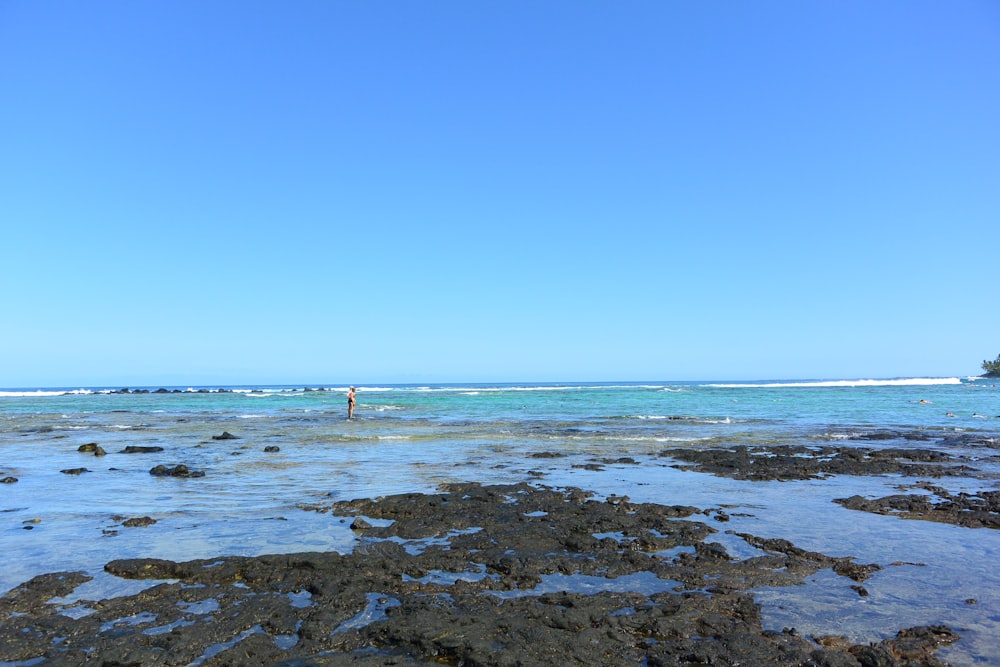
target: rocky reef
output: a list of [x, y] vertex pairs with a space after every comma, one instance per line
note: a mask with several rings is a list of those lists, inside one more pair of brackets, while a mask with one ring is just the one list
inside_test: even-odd
[[154, 559], [116, 560], [104, 566], [113, 576], [148, 581], [149, 587], [136, 594], [104, 600], [76, 599], [72, 593], [90, 577], [81, 571], [40, 575], [0, 597], [0, 661], [19, 664], [100, 665], [565, 665], [712, 665], [933, 666], [944, 664], [934, 655], [937, 647], [959, 638], [944, 626], [905, 627], [894, 637], [872, 644], [857, 644], [835, 634], [805, 637], [792, 628], [764, 630], [753, 588], [791, 586], [824, 568], [859, 584], [883, 565], [806, 551], [785, 540], [738, 534], [761, 555], [738, 559], [712, 538], [719, 530], [697, 519], [708, 512], [694, 507], [635, 503], [625, 497], [595, 498], [586, 491], [521, 485], [488, 486], [471, 483], [446, 485], [436, 494], [408, 494], [303, 508], [329, 514], [331, 522], [350, 525], [359, 538], [350, 554], [324, 553], [221, 558], [181, 563]]

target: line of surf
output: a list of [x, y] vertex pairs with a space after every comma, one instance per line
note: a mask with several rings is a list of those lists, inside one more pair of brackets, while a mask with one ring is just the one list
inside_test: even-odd
[[[522, 384], [389, 385], [357, 386], [360, 393], [457, 393], [469, 395], [511, 392], [545, 392], [611, 390], [656, 390], [672, 392], [688, 391], [698, 387], [721, 388], [796, 388], [960, 385], [964, 381], [957, 377], [919, 378], [878, 379], [795, 380], [744, 382], [700, 382], [626, 383], [560, 384], [556, 383]], [[170, 388], [167, 394], [216, 393], [224, 392], [255, 397], [300, 396], [304, 393], [344, 393], [349, 387], [331, 387], [272, 386], [262, 385], [216, 388]], [[13, 389], [0, 389], [0, 398], [38, 398], [64, 396], [121, 393], [126, 391], [104, 388], [48, 388], [30, 389], [17, 388]], [[146, 394], [163, 393], [164, 388], [142, 388], [129, 392]], [[969, 382], [982, 378], [968, 377]]]
[[917, 378], [883, 379], [831, 380], [751, 383], [715, 383], [703, 385], [708, 387], [723, 388], [815, 388], [828, 387], [833, 388], [848, 387], [924, 386], [947, 385], [959, 385], [963, 382], [957, 377], [949, 378]]

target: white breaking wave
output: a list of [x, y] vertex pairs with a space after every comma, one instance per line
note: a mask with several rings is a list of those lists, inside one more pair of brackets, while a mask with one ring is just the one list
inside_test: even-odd
[[785, 388], [808, 387], [864, 387], [954, 385], [962, 384], [961, 380], [955, 376], [951, 378], [919, 378], [885, 379], [834, 380], [822, 381], [809, 381], [756, 383], [707, 384], [708, 387], [727, 388]]

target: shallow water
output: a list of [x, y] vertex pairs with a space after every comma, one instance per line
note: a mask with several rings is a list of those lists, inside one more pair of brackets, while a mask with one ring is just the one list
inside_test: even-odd
[[[865, 446], [943, 447], [980, 458], [978, 475], [934, 481], [954, 491], [996, 489], [1000, 472], [988, 458], [994, 450], [940, 443], [939, 436], [974, 432], [990, 439], [1000, 427], [1000, 391], [990, 383], [948, 380], [781, 386], [717, 386], [713, 383], [360, 387], [357, 419], [345, 421], [345, 387], [319, 391], [275, 387], [208, 393], [114, 394], [93, 390], [71, 393], [0, 390], [0, 477], [15, 476], [19, 482], [0, 485], [0, 548], [7, 558], [0, 575], [0, 592], [43, 572], [83, 570], [98, 577], [87, 586], [87, 598], [115, 595], [132, 590], [100, 569], [115, 558], [152, 557], [176, 560], [317, 550], [350, 551], [356, 540], [346, 521], [307, 509], [338, 500], [435, 489], [443, 481], [526, 482], [585, 488], [599, 495], [627, 495], [635, 501], [726, 509], [730, 522], [715, 522], [710, 514], [693, 517], [721, 531], [713, 538], [737, 558], [749, 557], [755, 550], [727, 530], [788, 539], [802, 548], [884, 566], [864, 585], [871, 595], [861, 598], [846, 579], [823, 570], [802, 587], [755, 591], [768, 628], [796, 627], [801, 634], [844, 634], [856, 641], [881, 639], [911, 625], [945, 623], [964, 637], [941, 655], [956, 664], [999, 664], [1000, 580], [993, 567], [1000, 552], [1000, 531], [964, 528], [849, 511], [831, 500], [852, 495], [879, 496], [897, 492], [901, 477], [838, 477], [800, 482], [742, 482], [677, 469], [673, 460], [658, 455], [664, 448], [762, 444], [841, 444], [862, 433], [893, 431], [902, 437], [861, 443]], [[152, 466], [183, 464], [206, 475], [190, 479], [150, 476]], [[579, 465], [631, 456], [635, 464], [607, 464], [594, 471]], [[121, 521], [146, 515], [156, 520], [153, 526], [128, 528]], [[102, 457], [77, 452], [79, 446], [94, 441], [108, 453]], [[160, 446], [162, 453], [123, 454], [126, 446]], [[75, 476], [59, 471], [82, 467], [90, 470]], [[905, 434], [930, 436], [925, 442], [905, 438]], [[213, 440], [225, 430], [238, 439]]]

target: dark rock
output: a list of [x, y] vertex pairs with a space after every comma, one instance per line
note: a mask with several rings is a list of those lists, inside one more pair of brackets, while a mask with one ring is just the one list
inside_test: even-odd
[[203, 477], [205, 472], [199, 471], [190, 471], [187, 466], [183, 464], [179, 464], [173, 467], [169, 467], [161, 464], [156, 466], [149, 471], [151, 475], [158, 476], [165, 476], [185, 478]]
[[[115, 560], [104, 566], [108, 574], [155, 583], [138, 593], [87, 604], [91, 612], [77, 617], [60, 613], [62, 605], [52, 599], [68, 595], [87, 578], [79, 572], [37, 577], [0, 598], [0, 662], [18, 664], [44, 657], [53, 663], [123, 665], [201, 664], [210, 655], [209, 664], [281, 665], [516, 665], [785, 665], [925, 667], [941, 664], [933, 654], [938, 646], [958, 639], [945, 627], [903, 629], [894, 639], [867, 646], [853, 645], [847, 639], [813, 641], [793, 631], [765, 631], [751, 591], [762, 586], [794, 586], [841, 560], [801, 549], [786, 540], [743, 537], [770, 552], [765, 556], [742, 560], [730, 558], [721, 544], [704, 542], [716, 530], [690, 518], [701, 510], [632, 502], [622, 495], [613, 502], [599, 502], [580, 489], [537, 489], [524, 484], [485, 487], [477, 484], [449, 484], [434, 494], [403, 494], [375, 499], [340, 502], [315, 510], [379, 525], [366, 528], [354, 551], [215, 558], [181, 563], [152, 559]], [[613, 578], [647, 572], [664, 581], [660, 592], [531, 592], [547, 576], [557, 573]], [[629, 538], [595, 540], [593, 533], [618, 533]], [[666, 558], [658, 554], [686, 546], [679, 556]]]
[[614, 459], [608, 458], [602, 459], [601, 462], [605, 464], [622, 464], [639, 465], [638, 461], [631, 457], [620, 457]]
[[279, 452], [280, 450], [279, 446], [275, 446], [271, 445], [273, 446], [267, 446], [264, 448], [264, 452], [270, 453]]
[[[659, 454], [690, 464], [683, 467], [737, 479], [760, 481], [767, 480], [800, 480], [820, 478], [832, 475], [877, 475], [898, 474], [914, 477], [940, 477], [976, 471], [956, 457], [940, 451], [908, 448], [895, 448], [835, 447], [831, 446], [809, 447], [797, 445], [759, 446], [750, 447], [741, 445], [725, 449], [696, 450], [681, 448], [664, 450]], [[878, 440], [881, 434], [872, 434], [867, 438]]]
[[145, 515], [144, 517], [132, 518], [126, 520], [122, 522], [122, 526], [127, 527], [145, 527], [157, 523], [157, 521]]
[[227, 431], [225, 431], [219, 435], [215, 435], [211, 436], [213, 440], [223, 440], [238, 439], [239, 436], [235, 436]]
[[847, 577], [860, 583], [866, 580], [875, 572], [882, 570], [882, 567], [876, 564], [869, 564], [865, 565], [857, 564], [848, 559], [842, 559], [835, 563], [832, 569], [838, 575]]
[[12, 484], [18, 482], [18, 478], [11, 476], [7, 476], [1, 479], [0, 478], [0, 483], [7, 484]]
[[177, 579], [188, 576], [190, 572], [190, 568], [172, 561], [160, 559], [132, 559], [130, 560], [117, 560], [109, 562], [104, 566], [104, 570], [112, 575], [127, 579]]
[[369, 522], [359, 516], [358, 518], [355, 518], [350, 527], [353, 530], [363, 530], [372, 528], [372, 526]]
[[94, 578], [82, 572], [60, 572], [40, 575], [18, 586], [4, 595], [0, 604], [10, 612], [21, 614], [29, 613], [39, 610], [44, 609], [46, 601], [54, 597], [61, 597], [69, 595], [77, 587]]
[[87, 472], [91, 472], [86, 468], [81, 467], [81, 468], [64, 469], [59, 472], [69, 475], [78, 475]]
[[138, 446], [128, 445], [120, 453], [129, 454], [154, 453], [164, 451], [164, 448], [160, 446]]
[[920, 482], [905, 488], [917, 488], [931, 493], [905, 494], [896, 494], [875, 499], [867, 499], [858, 495], [834, 500], [835, 502], [849, 509], [904, 518], [948, 523], [971, 528], [984, 528], [1000, 529], [1000, 491], [983, 491], [972, 494], [964, 492], [953, 495], [943, 488], [926, 483]]

